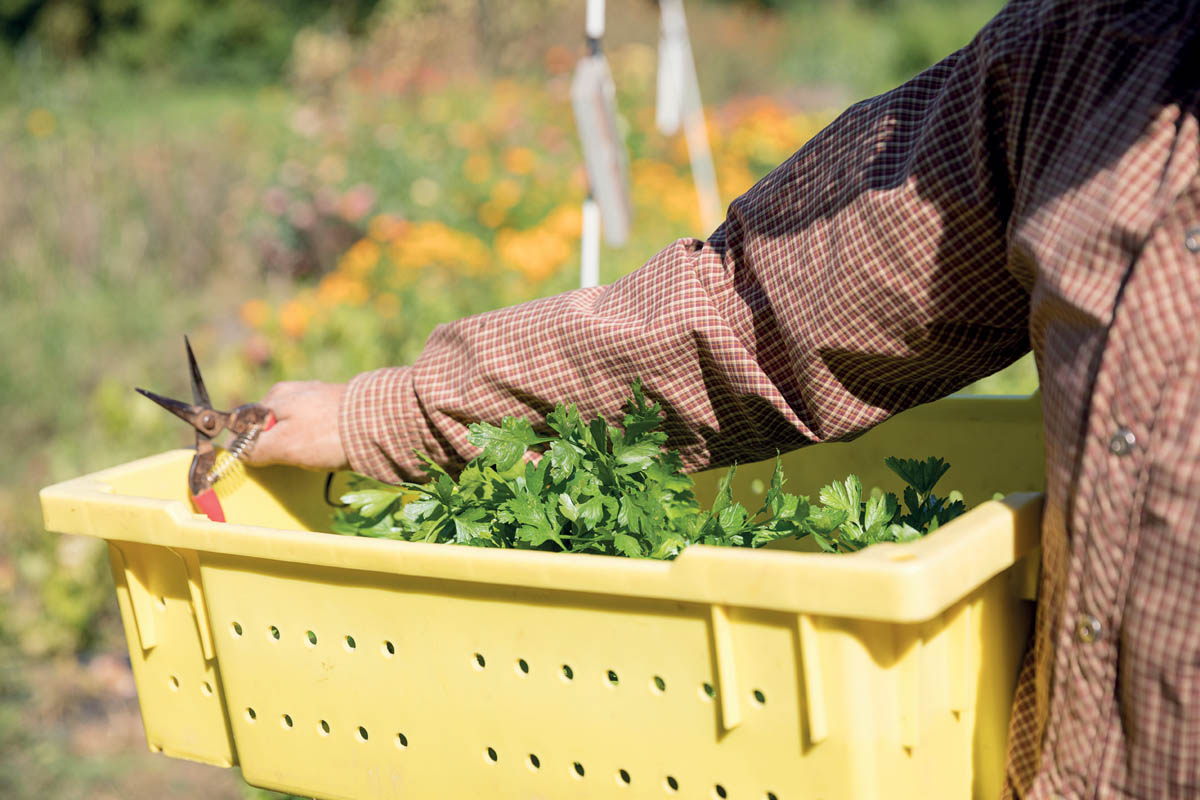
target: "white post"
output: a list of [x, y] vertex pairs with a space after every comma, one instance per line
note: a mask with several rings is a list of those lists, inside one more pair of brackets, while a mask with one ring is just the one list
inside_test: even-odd
[[660, 0], [661, 24], [658, 90], [659, 94], [656, 115], [659, 130], [668, 135], [675, 133], [682, 122], [694, 180], [698, 195], [702, 222], [706, 236], [721, 222], [722, 212], [693, 55], [691, 51], [682, 0]]
[[586, 35], [589, 39], [596, 40], [602, 39], [605, 29], [605, 0], [587, 0], [586, 9], [586, 23], [585, 27]]
[[599, 285], [599, 256], [601, 219], [598, 204], [590, 195], [584, 201], [582, 208], [581, 258], [580, 283], [581, 288], [593, 287]]

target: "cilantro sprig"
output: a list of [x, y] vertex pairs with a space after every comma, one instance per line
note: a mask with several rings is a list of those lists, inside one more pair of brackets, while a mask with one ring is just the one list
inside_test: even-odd
[[[333, 531], [342, 534], [477, 546], [594, 553], [669, 560], [690, 544], [759, 547], [777, 539], [810, 536], [827, 552], [849, 552], [882, 541], [910, 542], [964, 512], [961, 496], [936, 497], [932, 489], [950, 466], [940, 459], [886, 459], [887, 466], [908, 484], [904, 492], [905, 511], [896, 495], [874, 491], [866, 499], [857, 476], [821, 488], [818, 504], [784, 491], [785, 480], [778, 457], [762, 506], [753, 513], [731, 498], [735, 466], [721, 479], [712, 508], [701, 510], [678, 453], [665, 448], [661, 405], [648, 402], [639, 383], [635, 382], [619, 429], [598, 418], [585, 422], [575, 406], [559, 404], [545, 421], [553, 435], [540, 435], [525, 419], [505, 418], [499, 427], [484, 423], [471, 424], [467, 441], [481, 449], [456, 478], [426, 456], [419, 454], [430, 481], [392, 486], [357, 475], [334, 515]], [[532, 449], [541, 459], [525, 459]]]

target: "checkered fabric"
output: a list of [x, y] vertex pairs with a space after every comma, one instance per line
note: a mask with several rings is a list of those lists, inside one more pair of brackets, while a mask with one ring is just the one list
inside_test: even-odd
[[905, 408], [944, 396], [1034, 350], [1041, 380], [1046, 432], [1047, 502], [1043, 525], [1043, 571], [1037, 621], [1011, 716], [1007, 794], [1024, 798], [1200, 798], [1200, 138], [1200, 3], [1014, 0], [963, 49], [893, 91], [854, 106], [730, 206], [726, 221], [707, 241], [679, 240], [611, 286], [575, 291], [439, 326], [414, 365], [365, 373], [352, 380], [338, 423], [353, 468], [392, 481], [422, 477], [413, 449], [448, 465], [462, 464], [476, 452], [467, 441], [467, 424], [514, 414], [539, 419], [562, 399], [614, 421], [634, 377], [667, 409], [670, 440], [691, 470], [768, 457], [778, 450], [851, 437]]

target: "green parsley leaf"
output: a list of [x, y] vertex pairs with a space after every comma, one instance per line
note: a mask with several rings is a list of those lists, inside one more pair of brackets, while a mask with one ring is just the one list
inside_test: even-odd
[[506, 417], [499, 428], [486, 423], [476, 423], [469, 426], [468, 441], [473, 445], [482, 448], [482, 460], [500, 471], [505, 471], [520, 461], [529, 447], [550, 441], [549, 438], [537, 435], [527, 420]]

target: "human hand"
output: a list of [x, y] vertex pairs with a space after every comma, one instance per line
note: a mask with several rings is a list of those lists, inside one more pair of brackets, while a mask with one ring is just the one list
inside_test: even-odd
[[348, 384], [317, 381], [277, 382], [260, 402], [274, 413], [276, 425], [259, 435], [246, 460], [252, 465], [287, 464], [315, 470], [339, 470], [349, 467], [342, 443], [338, 423], [340, 406]]

